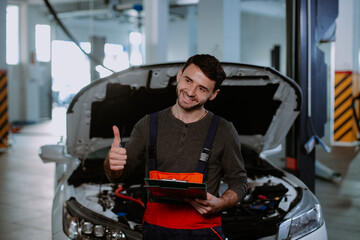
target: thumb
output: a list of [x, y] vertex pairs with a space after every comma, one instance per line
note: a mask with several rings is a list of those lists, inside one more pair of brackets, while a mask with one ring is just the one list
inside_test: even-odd
[[117, 146], [120, 146], [121, 141], [120, 134], [118, 127], [114, 125], [113, 128], [114, 137], [113, 144]]

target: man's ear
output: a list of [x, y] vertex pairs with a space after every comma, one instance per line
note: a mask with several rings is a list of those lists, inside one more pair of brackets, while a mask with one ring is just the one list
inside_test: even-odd
[[209, 99], [210, 101], [216, 98], [217, 94], [219, 93], [220, 89], [218, 89], [214, 91]]
[[183, 71], [181, 70], [183, 69], [180, 69], [177, 74], [177, 78], [176, 79], [178, 83], [179, 81]]

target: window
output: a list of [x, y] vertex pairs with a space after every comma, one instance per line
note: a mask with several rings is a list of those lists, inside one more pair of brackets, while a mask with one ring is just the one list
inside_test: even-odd
[[6, 60], [7, 64], [12, 65], [20, 64], [19, 63], [19, 7], [14, 5], [8, 5], [6, 11]]
[[37, 61], [44, 62], [49, 62], [50, 60], [50, 43], [51, 39], [50, 30], [50, 26], [48, 25], [41, 25], [37, 24], [35, 27], [35, 45], [36, 57]]
[[[90, 77], [90, 60], [73, 42], [67, 41], [54, 40], [52, 43], [52, 54], [51, 58], [53, 83], [52, 86], [52, 91], [54, 92], [55, 102], [61, 105], [68, 104], [76, 93], [91, 82]], [[115, 71], [116, 72], [129, 68], [129, 55], [123, 45], [119, 44], [112, 44], [106, 43], [104, 47], [105, 57], [103, 62], [106, 67]], [[95, 68], [99, 72], [101, 79], [113, 73], [99, 65]], [[85, 43], [80, 43], [80, 45], [85, 52], [90, 53], [91, 51], [91, 44], [87, 42]]]
[[[128, 68], [129, 68], [129, 55], [127, 51], [125, 49], [123, 45], [119, 44], [114, 44], [106, 43], [104, 46], [104, 50], [105, 56], [103, 61], [103, 65], [108, 68], [116, 72], [124, 70]], [[101, 79], [102, 78], [108, 76], [112, 74], [112, 72], [105, 68], [100, 65], [99, 64], [96, 68], [96, 69], [99, 73]]]
[[[60, 104], [68, 104], [71, 100], [73, 96], [85, 86], [90, 83], [90, 63], [88, 57], [72, 42], [68, 41], [64, 41], [54, 40], [52, 43], [52, 79], [53, 77], [52, 91], [57, 95], [55, 101]], [[91, 46], [89, 42], [84, 43], [80, 43], [81, 47], [88, 53], [90, 52]]]

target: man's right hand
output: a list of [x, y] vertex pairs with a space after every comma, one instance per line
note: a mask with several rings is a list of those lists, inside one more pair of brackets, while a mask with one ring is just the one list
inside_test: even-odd
[[119, 130], [117, 126], [113, 126], [114, 139], [109, 152], [108, 155], [110, 169], [114, 171], [121, 171], [123, 170], [125, 165], [126, 165], [127, 156], [126, 149], [122, 147], [121, 146], [121, 141], [120, 134]]

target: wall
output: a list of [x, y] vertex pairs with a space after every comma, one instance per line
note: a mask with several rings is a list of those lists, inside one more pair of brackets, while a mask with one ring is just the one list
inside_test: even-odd
[[[53, 29], [54, 39], [61, 40], [69, 40], [55, 22], [50, 22], [49, 14], [45, 12], [41, 12], [36, 5], [27, 7], [23, 3], [21, 40], [22, 52], [21, 63], [17, 66], [9, 66], [9, 117], [10, 121], [38, 121], [44, 118], [48, 117], [51, 106], [51, 86], [50, 63], [31, 63], [31, 59], [32, 55], [35, 51], [35, 38], [34, 34], [35, 24], [39, 23], [44, 24], [50, 24]], [[270, 51], [274, 44], [281, 44], [281, 71], [285, 72], [285, 19], [281, 19], [266, 17], [261, 17], [249, 14], [242, 14], [241, 24], [241, 29], [234, 29], [234, 31], [241, 31], [242, 38], [238, 44], [241, 45], [241, 62], [260, 65], [270, 66]], [[168, 35], [169, 39], [167, 49], [167, 61], [183, 61], [200, 50], [203, 52], [217, 52], [214, 48], [217, 43], [217, 38], [209, 38], [209, 36], [200, 36], [198, 27], [199, 21], [196, 7], [192, 7], [188, 15], [184, 18], [178, 17], [171, 17], [172, 21], [168, 23]], [[106, 42], [123, 44], [128, 47], [128, 34], [132, 31], [138, 31], [136, 24], [128, 24], [117, 22], [109, 24], [97, 23], [91, 20], [79, 21], [72, 21], [64, 18], [63, 23], [78, 41], [88, 41], [94, 33], [98, 36], [105, 36]], [[205, 38], [212, 42], [199, 47], [198, 38]], [[210, 36], [218, 36], [215, 32], [209, 31]], [[210, 18], [217, 18], [213, 14]]]
[[44, 118], [49, 118], [51, 115], [51, 84], [50, 63], [39, 63], [35, 61], [35, 24], [49, 24], [48, 16], [38, 11], [37, 7], [28, 6], [25, 4], [19, 4], [20, 26], [20, 63], [17, 65], [8, 65], [9, 77], [9, 122], [36, 122]]
[[[335, 66], [333, 70], [335, 76], [331, 83], [333, 87], [331, 96], [334, 102], [332, 112], [330, 130], [331, 134], [330, 141], [335, 145], [342, 145], [349, 146], [358, 145], [360, 134], [356, 125], [357, 123], [353, 113], [352, 107], [354, 96], [358, 96], [360, 91], [359, 77], [360, 35], [360, 31], [359, 27], [360, 21], [360, 16], [359, 12], [360, 8], [360, 2], [356, 0], [341, 0], [339, 3], [339, 13], [336, 22], [336, 31], [335, 54], [334, 58]], [[355, 106], [360, 103], [357, 100]]]
[[[89, 41], [90, 37], [95, 32], [96, 36], [101, 36], [106, 38], [106, 42], [121, 44], [129, 48], [129, 41], [128, 36], [131, 31], [138, 31], [137, 25], [132, 24], [120, 23], [116, 22], [104, 25], [104, 24], [93, 22], [87, 20], [83, 21], [64, 19], [63, 22], [73, 36], [79, 41]], [[172, 17], [168, 24], [168, 35], [169, 39], [167, 49], [167, 61], [173, 62], [180, 61], [184, 61], [191, 55], [190, 50], [190, 44], [196, 41], [196, 26], [193, 26], [194, 20], [194, 15], [183, 17]], [[55, 35], [57, 40], [70, 40], [59, 27], [57, 27]]]
[[335, 56], [335, 70], [339, 70], [344, 71], [349, 70], [353, 70], [353, 59], [354, 37], [353, 33], [354, 23], [354, 0], [339, 0], [339, 13], [338, 17], [336, 21], [337, 26], [336, 31]]
[[[137, 27], [133, 24], [122, 23], [114, 21], [115, 22], [108, 22], [105, 24], [101, 22], [89, 20], [87, 20], [61, 19], [64, 25], [77, 41], [82, 42], [89, 42], [92, 35], [101, 37], [105, 37], [107, 43], [121, 44], [127, 46], [128, 46], [129, 42], [128, 34], [133, 31], [138, 31]], [[65, 40], [69, 41], [69, 39], [60, 27], [56, 27], [55, 40]]]
[[174, 20], [169, 22], [168, 35], [168, 47], [167, 60], [171, 62], [182, 61], [186, 61], [189, 56], [189, 49], [190, 37], [194, 35], [189, 32], [190, 30], [189, 22], [188, 18], [175, 18]]
[[285, 19], [280, 18], [276, 18], [256, 15], [257, 14], [242, 13], [241, 20], [241, 32], [241, 61], [244, 63], [266, 66], [271, 66], [271, 51], [274, 45], [280, 45], [280, 71], [286, 75], [286, 25]]
[[6, 37], [5, 39], [6, 33], [6, 12], [7, 0], [1, 0], [0, 3], [0, 54], [0, 70], [2, 69], [6, 69], [6, 54], [5, 56], [6, 48]]
[[[37, 122], [43, 119], [47, 119], [51, 117], [51, 106], [52, 102], [51, 83], [51, 63], [32, 62], [35, 52], [35, 24], [50, 24], [53, 29], [53, 40], [70, 40], [58, 25], [50, 21], [49, 15], [43, 12], [36, 6], [20, 5], [21, 10], [21, 22], [22, 26], [20, 31], [21, 61], [19, 65], [12, 65], [8, 66], [9, 78], [9, 122]], [[91, 26], [89, 21], [66, 21], [65, 19], [64, 24], [75, 38], [79, 41], [89, 41], [90, 37], [95, 32], [97, 36], [105, 36], [108, 43], [119, 43], [128, 46], [129, 42], [128, 35], [131, 31], [136, 31], [137, 29], [134, 25], [117, 23], [109, 24], [95, 24]], [[68, 56], [71, 57], [71, 52]]]

